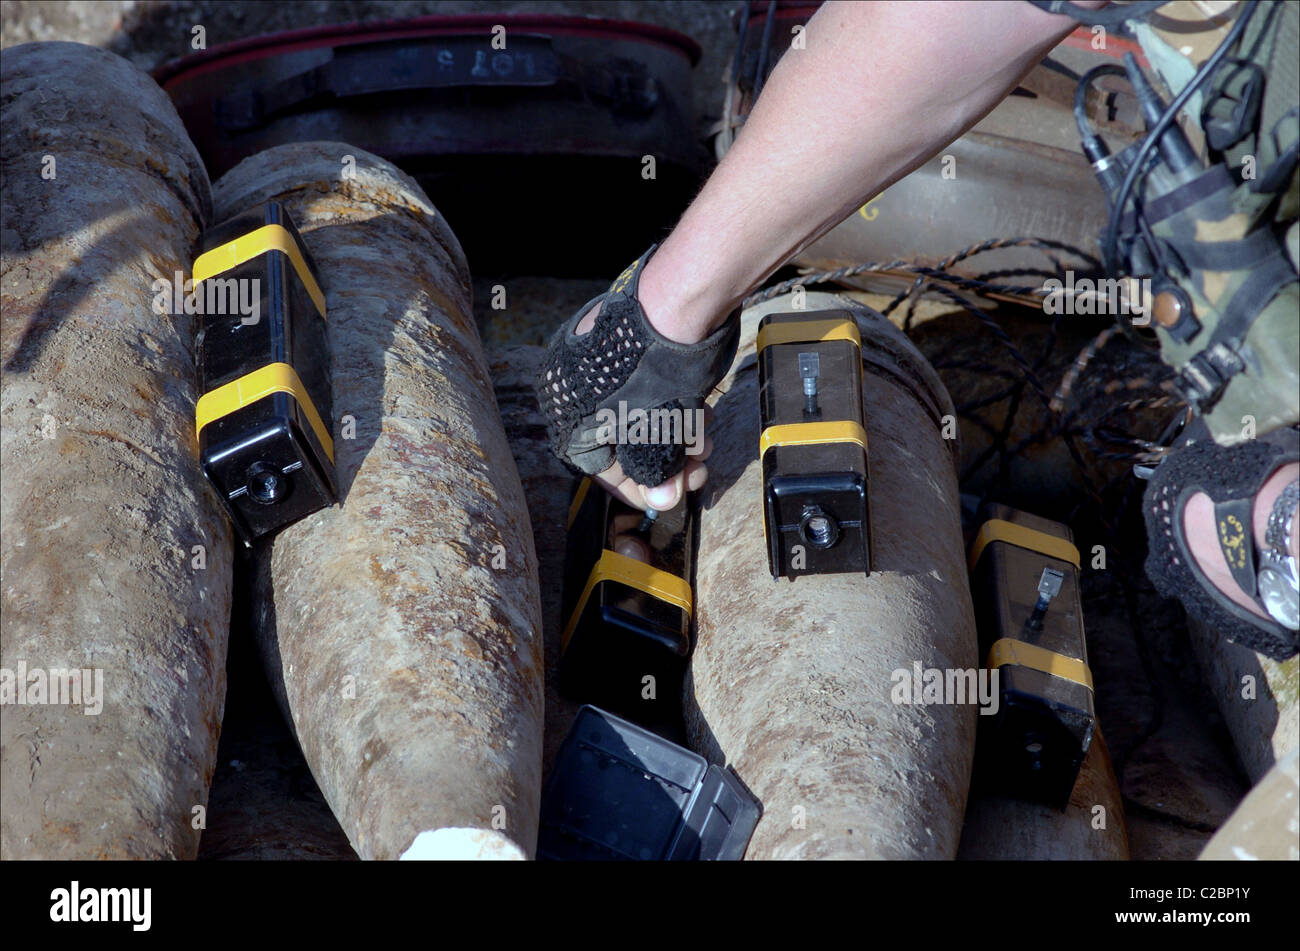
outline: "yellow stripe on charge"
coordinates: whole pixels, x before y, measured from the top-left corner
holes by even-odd
[[[1046,649],[1040,646],[1009,638],[1004,638],[995,642],[990,649],[986,666],[991,670],[1006,665],[1018,665],[1039,671],[1080,684],[1093,691],[1093,681],[1089,667],[1084,661]]]
[[[1072,564],[1076,569],[1080,569],[1080,556],[1077,548],[1065,539],[1001,519],[990,519],[982,525],[971,547],[968,562],[968,570],[973,572],[986,546],[994,542],[1004,542]]]
[[[566,531],[571,528],[584,501],[585,501],[591,482],[590,478],[586,477],[580,483],[569,508],[566,526]]]
[[[323,319],[327,315],[325,298],[291,234],[281,224],[266,225],[200,255],[194,263],[192,276],[196,289],[201,282],[230,270],[268,251],[275,250],[283,252],[290,258],[295,270]]]
[[[867,435],[861,424],[851,420],[828,421],[772,425],[764,430],[760,437],[760,461],[768,449],[780,446],[789,446],[844,442],[854,443],[867,451]]]
[[[839,340],[848,340],[861,347],[860,331],[855,320],[843,318],[810,320],[784,321],[765,324],[759,328],[756,341],[756,351],[761,352],[766,346],[795,343],[812,343]]]
[[[334,462],[334,448],[332,440],[305,387],[293,367],[286,363],[279,362],[269,364],[206,393],[198,400],[195,413],[197,435],[208,424],[272,394],[282,392],[293,396],[305,413],[312,428],[330,460]]]
[[[580,598],[562,634],[562,654],[566,649],[594,587],[601,581],[615,581],[644,592],[681,609],[689,616],[693,610],[693,595],[689,583],[677,576],[606,548],[591,572]]]

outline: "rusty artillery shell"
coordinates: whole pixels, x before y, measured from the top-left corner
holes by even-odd
[[[546,711],[542,774],[547,774],[582,705],[563,697],[558,690],[558,670],[561,653],[561,636],[565,622],[561,609],[568,512],[575,477],[552,452],[545,423],[535,397],[534,384],[547,352],[541,346],[513,346],[489,351],[495,393],[526,496],[539,566],[546,677],[545,701]]]
[[[198,469],[193,432],[195,317],[154,284],[184,272],[210,202],[208,178],[169,100],[146,75],[116,55],[80,44],[51,42],[13,47],[0,55],[3,89],[0,153],[3,162],[2,347],[3,482],[0,547],[3,600],[0,619],[0,858],[187,858],[195,856],[215,762],[225,691],[230,595],[230,531]]]
[[[540,792],[542,731],[542,645],[536,559],[522,487],[503,430],[471,310],[466,262],[453,233],[413,180],[373,154],[339,143],[303,143],[272,148],[239,164],[214,189],[218,220],[273,198],[284,203],[317,263],[327,295],[337,473],[341,503],[286,528],[260,554],[254,616],[270,676],[324,796],[361,858],[397,859],[421,832],[474,828],[503,841],[484,853],[534,849]],[[450,833],[421,840],[456,844],[465,837]]]
[[[746,310],[738,356],[716,399],[709,483],[705,486],[696,575],[697,643],[686,687],[685,714],[692,745],[709,759],[732,765],[765,809],[747,853],[747,858],[952,858],[956,854],[972,767],[976,711],[974,704],[901,704],[890,699],[897,670],[977,668],[975,631],[960,525],[953,442],[940,435],[952,404],[932,368],[888,320],[834,295],[808,293],[807,311],[849,308],[858,313],[862,338],[874,548],[871,575],[821,575],[774,581],[768,571],[763,533],[755,329],[761,314],[796,310],[788,296]]]
[[[964,860],[1128,860],[1129,852],[1121,795],[1106,744],[1099,731],[1093,738],[1066,808],[1062,811],[1048,805],[1002,796],[972,792],[957,858]]]
[[[1205,860],[1300,860],[1300,752],[1293,750],[1272,767],[1251,791],[1206,846],[1199,858]]]

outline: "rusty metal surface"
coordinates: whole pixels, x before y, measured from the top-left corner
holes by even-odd
[[[964,860],[1128,860],[1129,849],[1121,795],[1108,750],[1100,733],[1096,734],[1083,762],[1078,779],[1064,812],[1051,806],[994,795],[972,792],[957,858]]]
[[[919,662],[925,667],[970,669],[977,666],[975,630],[962,542],[953,453],[925,402],[952,413],[947,394],[922,357],[886,319],[859,308],[865,358],[864,379],[871,474],[870,499],[876,549],[872,576],[836,575],[772,582],[764,550],[754,341],[757,319],[766,312],[790,309],[790,298],[777,298],[745,312],[739,354],[717,400],[709,483],[705,488],[696,576],[697,643],[686,688],[685,716],[692,745],[713,762],[726,762],[761,800],[764,810],[746,858],[952,858],[956,853],[970,778],[976,713],[974,705],[904,705],[891,702],[892,672]],[[856,306],[842,297],[808,293],[808,311]],[[872,362],[908,369],[894,378],[872,368]]]
[[[421,831],[458,826],[500,831],[530,852],[535,844],[541,766],[542,652],[536,559],[524,497],[497,410],[470,308],[468,269],[454,234],[413,181],[384,160],[342,143],[303,143],[271,149],[238,165],[214,187],[218,218],[271,198],[285,203],[322,272],[328,302],[338,479],[343,502],[285,529],[260,555],[253,613],[270,675],[324,796],[361,858],[396,859]],[[355,157],[355,174],[344,178],[345,155]],[[356,422],[354,439],[341,428],[349,415]]]
[[[1300,747],[1300,655],[1281,663],[1227,640],[1194,618],[1188,617],[1187,624],[1190,641],[1203,675],[1218,704],[1240,760],[1251,782],[1259,782],[1275,764]]]
[[[1121,561],[1111,561],[1108,570],[1086,570],[1084,614],[1088,629],[1089,660],[1097,687],[1098,714],[1114,759],[1123,799],[1131,857],[1136,860],[1193,860],[1247,792],[1249,784],[1235,760],[1231,739],[1200,676],[1190,649],[1184,615],[1177,603],[1158,598],[1148,583],[1139,582],[1133,610],[1136,621],[1127,619],[1126,597],[1119,573],[1127,569]],[[1081,540],[1080,551],[1088,551],[1088,541]]]
[[[796,256],[793,263],[819,270],[868,261],[888,261],[900,258],[933,264],[969,245],[994,237],[1030,236],[1061,241],[1095,255],[1097,236],[1106,222],[1106,203],[1083,156],[1030,141],[975,130],[961,137],[924,165],[884,191]],[[990,252],[953,270],[972,274],[1006,268],[1043,267],[1049,263],[1040,251],[1012,248]],[[895,280],[891,286],[903,287],[907,282]]]
[[[1300,754],[1293,750],[1267,772],[1234,813],[1209,842],[1200,856],[1203,860],[1300,860]]]
[[[200,475],[193,438],[195,317],[155,314],[153,280],[187,270],[209,196],[207,176],[166,95],[143,73],[115,55],[79,44],[47,42],[4,50],[1,135],[3,221],[0,422],[3,434],[0,534],[0,667],[101,669],[103,706],[98,716],[69,705],[8,705],[0,712],[0,855],[4,858],[192,858],[199,844],[196,808],[207,803],[225,695],[231,552],[230,531]],[[52,178],[42,177],[47,155],[54,161]]]
[[[548,773],[581,705],[559,695],[557,674],[563,625],[562,598],[568,511],[574,477],[552,452],[546,426],[536,402],[534,381],[547,351],[542,346],[514,346],[488,350],[495,392],[505,430],[518,468],[527,501],[538,562],[545,654],[545,724],[543,754],[544,776]]]
[[[298,861],[357,860],[355,853],[315,783],[266,679],[256,640],[248,624],[248,563],[238,558],[235,567],[235,592],[227,669],[230,683],[217,762],[208,800],[207,825],[201,836],[198,861],[238,861],[253,860]]]

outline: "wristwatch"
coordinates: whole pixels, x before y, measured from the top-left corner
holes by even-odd
[[[1286,486],[1273,505],[1267,525],[1264,549],[1261,554],[1262,563],[1257,578],[1259,595],[1264,606],[1273,619],[1285,627],[1300,631],[1300,574],[1297,570],[1297,560],[1291,553],[1291,548],[1297,507],[1300,502],[1300,479]]]

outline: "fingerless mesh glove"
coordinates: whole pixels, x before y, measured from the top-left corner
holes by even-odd
[[[625,419],[635,411],[680,410],[687,412],[702,408],[707,395],[727,371],[735,355],[739,336],[739,309],[732,313],[721,328],[699,344],[681,344],[665,338],[652,327],[637,297],[640,275],[657,244],[636,260],[615,279],[608,292],[584,305],[554,336],[536,384],[539,406],[548,426],[553,452],[580,473],[592,475],[609,468],[617,458],[625,474],[641,485],[656,486],[682,470],[686,461],[680,427],[675,442],[637,443],[618,441],[619,433],[610,420]],[[598,303],[604,304],[590,332],[579,336],[574,333],[579,321]]]

